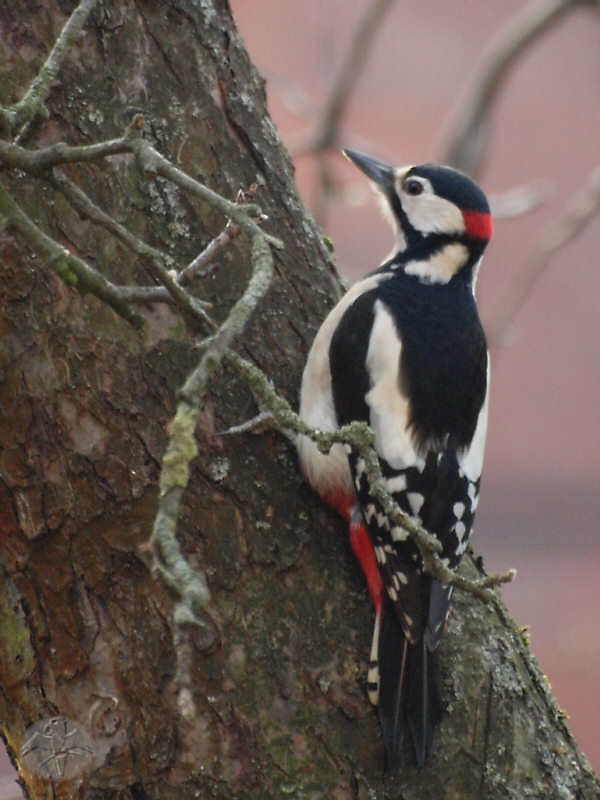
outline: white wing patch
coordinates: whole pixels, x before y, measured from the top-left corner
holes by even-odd
[[[354,285],[341,299],[328,315],[318,332],[309,353],[302,380],[299,416],[312,427],[325,431],[335,430],[339,427],[336,416],[333,399],[329,358],[329,348],[333,334],[343,314],[359,296],[375,288],[383,281],[393,277],[392,273],[368,276]],[[305,436],[298,436],[297,445],[301,467],[306,478],[313,488],[322,495],[330,490],[340,490],[351,496],[354,490],[346,453],[343,446],[335,444],[327,455],[321,453],[313,442]]]
[[[416,492],[408,492],[406,496],[410,506],[413,514],[418,517],[425,499],[422,493]]]
[[[402,473],[394,476],[386,479],[386,487],[388,491],[392,494],[398,492],[404,491],[406,489],[407,485],[406,475]]]
[[[390,532],[392,540],[395,542],[404,542],[408,540],[409,536],[408,532],[404,527],[399,526],[392,527]]]
[[[476,428],[470,445],[466,452],[458,457],[459,466],[463,474],[472,482],[476,482],[480,479],[482,471],[486,437],[488,416],[488,405],[490,378],[490,362],[488,354],[487,369],[487,376],[486,380],[487,384],[486,395],[478,417]]]
[[[399,383],[399,372],[401,349],[402,345],[394,322],[390,312],[380,299],[374,303],[374,322],[370,338],[366,364],[372,387],[365,398],[370,410],[370,424],[374,431],[376,438],[375,447],[378,453],[392,468],[400,470],[409,466],[419,466],[424,463],[423,458],[417,454],[407,427],[409,415],[409,401],[401,391]]]

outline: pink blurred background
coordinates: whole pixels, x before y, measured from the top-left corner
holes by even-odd
[[[597,214],[579,237],[555,257],[510,327],[503,345],[494,347],[490,434],[474,543],[489,571],[519,570],[516,581],[501,591],[518,624],[530,626],[531,644],[560,704],[568,713],[571,730],[598,772],[600,766],[600,435],[597,417],[600,394],[600,218]],[[546,205],[520,218],[499,220],[479,278],[478,295],[483,318],[490,317],[500,295],[511,286],[539,231],[562,215],[566,201],[600,163],[600,13],[583,7],[568,15],[534,44],[510,71],[494,114],[491,144],[479,181],[491,196],[542,178],[554,192]],[[522,0],[434,2],[430,0],[399,0],[391,5],[344,119],[341,143],[401,165],[441,159],[447,120],[491,35],[525,4]],[[230,0],[242,36],[267,86],[271,113],[290,151],[310,138],[314,120],[310,117],[324,102],[368,0]],[[344,189],[344,196],[330,205],[323,229],[334,241],[340,270],[351,282],[378,265],[391,246],[391,235],[361,174],[339,156],[329,160]],[[296,159],[298,185],[309,207],[314,197],[315,159],[306,156]],[[0,779],[0,800],[21,797],[12,778]]]

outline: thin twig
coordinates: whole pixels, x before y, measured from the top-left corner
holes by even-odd
[[[80,290],[90,291],[136,328],[140,328],[145,320],[137,311],[131,309],[120,292],[120,288],[105,278],[87,263],[69,251],[42,231],[15,201],[4,185],[0,182],[0,212],[4,218],[6,226],[15,230],[26,240],[32,244],[48,266],[69,285],[76,286]]]
[[[262,233],[254,236],[252,252],[253,274],[243,295],[234,306],[226,319],[208,345],[198,365],[188,377],[179,393],[180,398],[174,419],[171,425],[169,441],[163,462],[159,484],[160,501],[153,541],[160,555],[162,551],[162,534],[166,529],[171,539],[177,520],[180,497],[172,503],[173,491],[185,489],[189,478],[189,466],[197,451],[194,434],[200,405],[210,377],[226,355],[229,347],[244,327],[270,284],[273,271],[273,261],[270,249]]]
[[[179,393],[180,397],[191,404],[197,404],[204,395],[209,378],[220,364],[228,348],[243,330],[259,302],[266,292],[272,279],[273,271],[273,257],[265,236],[260,233],[254,236],[252,246],[252,258],[253,272],[245,292],[232,308],[227,318],[209,344],[198,367],[190,374]]]
[[[16,167],[35,174],[67,162],[94,161],[114,154],[131,153],[136,156],[144,173],[149,178],[160,176],[209,203],[220,211],[240,228],[251,235],[260,234],[270,246],[279,248],[283,246],[281,241],[263,231],[258,223],[265,220],[256,205],[231,202],[189,176],[171,163],[141,138],[144,118],[140,115],[136,115],[121,138],[91,145],[71,146],[59,143],[43,150],[31,151],[16,145],[0,141],[0,158],[7,166]],[[137,240],[115,221],[110,222],[108,218],[82,191],[71,186],[71,197],[90,218],[100,221],[140,254],[144,254],[151,272],[168,291],[174,302],[189,318],[198,319],[209,329],[215,329],[212,321],[205,311],[203,304],[195,299],[166,267],[158,253]],[[67,189],[67,184],[62,180],[62,187]]]
[[[178,700],[183,714],[194,716],[194,706],[190,691],[189,668],[189,625],[202,625],[199,613],[210,602],[210,594],[203,572],[191,567],[181,549],[176,535],[182,497],[190,477],[190,465],[198,451],[195,434],[200,406],[211,376],[221,363],[231,345],[247,324],[257,305],[268,289],[273,275],[273,257],[265,234],[259,229],[252,238],[252,275],[244,293],[228,314],[227,318],[206,348],[198,366],[190,375],[179,393],[179,400],[175,415],[169,427],[169,442],[162,462],[159,483],[159,502],[151,539],[154,553],[155,567],[163,579],[178,595],[174,613],[174,640],[177,654]],[[181,644],[181,652],[176,648]]]
[[[215,435],[220,436],[230,436],[239,435],[245,433],[254,433],[256,434],[263,433],[268,429],[276,427],[282,432],[285,432],[285,429],[279,427],[271,411],[262,411],[254,417],[239,424],[231,426],[226,429],[221,431],[217,431]],[[291,436],[290,440],[295,443],[295,436]]]
[[[394,0],[372,0],[362,17],[353,34],[350,44],[340,67],[337,78],[318,118],[316,129],[308,141],[299,147],[292,149],[294,156],[317,155],[317,171],[318,181],[312,205],[315,217],[323,227],[325,223],[325,214],[327,207],[327,199],[336,191],[336,181],[330,169],[328,161],[328,153],[338,145],[342,120],[352,94],[363,72],[364,65],[380,25]]]
[[[89,145],[79,145],[71,146],[61,142],[48,147],[35,150],[28,149],[17,144],[0,140],[0,162],[7,166],[20,169],[33,175],[37,175],[53,167],[68,163],[97,161],[105,157],[132,152],[129,128],[123,137]]]
[[[226,199],[211,189],[192,178],[170,162],[150,145],[142,139],[137,139],[130,142],[131,151],[135,153],[144,172],[150,178],[160,176],[168,180],[191,194],[196,196],[218,209],[227,218],[232,220],[248,234],[253,235],[259,233],[270,246],[280,249],[284,246],[281,240],[263,231],[258,224],[252,217],[260,217],[259,208],[253,204],[240,205]]]
[[[488,195],[490,206],[495,220],[517,218],[525,215],[546,203],[554,193],[554,188],[550,180],[537,180],[511,188],[502,192]]]
[[[558,21],[565,13],[582,4],[583,0],[533,0],[519,9],[503,28],[492,38],[472,72],[473,78],[467,85],[462,102],[457,103],[445,138],[447,142],[443,159],[446,163],[469,174],[477,174],[487,143],[487,125],[491,108],[506,74],[517,58],[535,38],[542,34],[550,25]]]
[[[338,76],[323,110],[317,128],[317,132],[309,148],[310,152],[321,152],[336,147],[339,139],[339,131],[342,118],[354,90],[363,72],[364,66],[380,25],[394,0],[373,0],[366,10],[353,34],[351,42],[338,73]]]
[[[82,215],[106,229],[137,255],[144,260],[152,262],[156,267],[162,270],[172,269],[175,265],[172,257],[156,248],[149,245],[139,239],[110,215],[105,212],[91,200],[87,194],[61,171],[55,168],[51,174],[53,183],[63,194],[72,206]]]
[[[277,427],[309,437],[326,454],[334,443],[350,444],[364,460],[371,495],[379,503],[392,524],[403,527],[419,548],[423,561],[424,570],[442,582],[467,592],[488,603],[493,596],[490,590],[494,586],[511,581],[515,574],[514,569],[500,575],[487,576],[474,582],[448,568],[439,557],[442,547],[438,539],[426,530],[400,508],[387,489],[381,470],[381,465],[374,449],[374,433],[365,422],[354,422],[335,431],[325,432],[314,429],[307,425],[276,392],[262,371],[230,349],[223,360],[226,365],[236,370],[243,378],[254,394],[261,407],[271,412]]]
[[[96,4],[96,0],[82,0],[68,19],[56,41],[47,59],[31,83],[24,96],[15,104],[7,109],[2,109],[0,114],[2,123],[14,131],[30,122],[34,117],[43,112],[45,102],[52,84],[67,54],[80,34],[91,11]]]
[[[209,272],[207,266],[215,256],[217,252],[235,239],[241,232],[240,227],[229,221],[223,231],[208,244],[201,253],[192,260],[177,276],[177,280],[180,285],[185,286],[189,284],[199,277],[205,277]]]
[[[500,343],[508,328],[544,271],[547,269],[556,253],[578,235],[588,223],[600,210],[600,167],[596,167],[590,175],[585,186],[572,196],[562,217],[547,227],[538,238],[530,254],[516,272],[516,276],[505,293],[497,302],[485,321],[486,332],[490,343]]]
[[[74,207],[93,221],[101,225],[111,232],[137,254],[143,258],[150,272],[157,280],[168,294],[166,301],[170,301],[189,317],[198,318],[206,326],[214,330],[214,324],[205,311],[205,305],[187,292],[168,268],[173,266],[171,259],[161,252],[138,239],[123,226],[103,211],[78,187],[58,171],[53,170],[53,181],[67,197]],[[150,287],[133,287],[122,292],[123,298],[128,297],[129,302],[147,302],[151,294]],[[164,290],[154,294],[155,299],[165,302]]]
[[[156,303],[164,303],[170,305],[174,305],[173,299],[166,287],[155,285],[151,286],[135,285],[118,286],[119,293],[124,302],[136,305],[146,305]]]
[[[38,174],[53,167],[66,163],[89,162],[110,156],[126,153],[132,153],[137,157],[143,171],[148,178],[161,176],[188,192],[209,203],[247,232],[253,234],[260,231],[270,245],[277,248],[283,248],[281,240],[263,231],[253,216],[263,221],[258,207],[253,204],[239,204],[228,200],[180,170],[139,136],[144,121],[141,115],[136,115],[124,135],[116,139],[89,145],[70,146],[60,142],[50,147],[37,150],[30,150],[17,145],[0,140],[0,161],[7,166],[18,168],[33,174]]]

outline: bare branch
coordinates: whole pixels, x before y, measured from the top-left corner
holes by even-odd
[[[204,200],[233,220],[238,230],[243,230],[275,247],[282,247],[281,241],[262,231],[258,223],[265,219],[255,205],[229,201],[181,171],[140,138],[144,119],[137,114],[121,138],[89,145],[73,147],[60,143],[42,150],[32,151],[13,144],[0,141],[0,159],[8,166],[19,168],[36,174],[62,163],[94,161],[107,156],[122,153],[132,153],[137,157],[146,176],[150,178],[159,175]],[[217,249],[233,237],[233,227],[219,240],[214,242],[178,276],[164,254],[141,241],[97,206],[82,190],[55,169],[52,179],[78,211],[110,231],[145,261],[149,270],[163,287],[117,287],[102,278],[102,285],[97,280],[102,276],[83,262],[76,264],[73,274],[85,279],[88,290],[104,299],[109,286],[113,304],[117,302],[121,315],[128,304],[155,301],[170,301],[177,306],[187,319],[197,320],[206,328],[213,331],[216,326],[205,310],[206,305],[192,296],[184,287]],[[53,258],[61,254],[59,274],[68,275],[64,268],[64,249],[48,237],[22,212],[6,214],[20,221],[22,232],[26,231],[41,253],[54,252]],[[129,315],[140,323],[142,318],[134,311]],[[12,199],[5,190],[5,203]]]
[[[201,253],[186,266],[177,277],[177,280],[180,285],[185,286],[192,282],[198,277],[204,277],[209,271],[206,267],[215,256],[217,252],[236,238],[241,232],[240,227],[234,224],[229,221],[223,231],[208,244]]]
[[[229,436],[238,435],[244,433],[253,433],[257,434],[262,433],[271,428],[276,428],[282,433],[287,433],[286,429],[279,427],[272,412],[270,411],[261,411],[256,416],[237,425],[231,426],[224,430],[218,431],[216,435],[221,436]],[[295,444],[295,436],[290,433],[289,440]]]
[[[181,550],[176,534],[182,496],[189,480],[191,461],[196,457],[198,450],[195,433],[200,406],[211,376],[223,360],[230,346],[244,328],[271,283],[274,268],[272,254],[265,234],[259,228],[252,239],[252,275],[243,295],[234,306],[217,333],[210,341],[198,366],[187,379],[179,394],[179,400],[175,416],[169,427],[169,442],[162,462],[159,483],[159,502],[151,539],[156,568],[163,579],[178,595],[174,613],[175,644],[178,661],[178,700],[182,713],[189,718],[195,713],[187,678],[189,671],[189,624],[203,625],[198,613],[210,602],[210,595],[203,573],[190,566]]]
[[[338,145],[341,123],[352,94],[362,73],[369,52],[381,23],[394,0],[372,0],[355,30],[349,47],[339,70],[337,79],[319,116],[315,132],[307,142],[300,146],[291,148],[294,156],[313,154],[317,156],[318,164],[318,185],[313,203],[313,214],[323,226],[327,200],[335,190],[336,183],[328,162],[328,152]]]
[[[254,236],[252,252],[253,273],[244,294],[234,306],[217,333],[211,340],[198,366],[190,375],[180,391],[180,400],[171,428],[169,444],[164,458],[159,487],[161,497],[155,530],[157,532],[159,515],[170,519],[169,529],[176,524],[178,509],[163,507],[163,501],[167,501],[174,490],[184,490],[189,478],[189,465],[197,451],[194,434],[199,407],[210,377],[223,359],[229,347],[245,326],[259,301],[268,289],[273,274],[273,260],[269,247],[261,233]],[[160,550],[161,537],[157,534],[154,540]]]
[[[9,167],[21,169],[31,174],[35,175],[58,165],[69,163],[97,161],[108,156],[132,152],[131,141],[133,130],[129,129],[123,137],[90,145],[84,145],[70,146],[60,142],[46,148],[31,150],[16,144],[0,140],[0,162]]]
[[[309,438],[314,441],[322,452],[328,452],[334,443],[350,444],[364,460],[371,496],[376,499],[391,522],[404,528],[419,548],[423,560],[424,570],[445,585],[450,585],[467,592],[488,603],[493,597],[490,588],[511,581],[516,574],[513,569],[501,575],[487,576],[475,582],[450,569],[439,558],[442,547],[438,539],[426,530],[400,508],[388,490],[382,474],[379,459],[374,449],[374,433],[365,422],[353,422],[335,431],[325,432],[311,428],[294,412],[286,401],[277,394],[262,371],[230,349],[224,356],[224,363],[236,370],[246,381],[261,407],[270,411],[277,427]],[[260,421],[268,424],[269,418],[264,414]]]
[[[242,231],[238,224],[237,226],[229,219],[224,230],[207,245],[201,253],[197,256],[178,274],[177,279],[180,285],[187,285],[193,281],[198,277],[204,277],[210,272],[214,270],[214,264],[211,270],[207,266],[215,256],[217,252],[239,236]],[[254,185],[248,193],[240,190],[236,198],[236,205],[242,205],[252,201],[249,199],[253,196],[256,188]],[[259,222],[268,218],[264,215],[259,215]]]
[[[581,0],[533,0],[521,8],[491,40],[472,72],[473,78],[467,85],[462,102],[456,104],[446,137],[447,143],[443,160],[450,165],[469,174],[476,174],[480,166],[487,143],[487,128],[491,108],[498,94],[501,84],[509,69],[529,44],[566,13],[585,2]]]
[[[546,203],[554,193],[552,182],[543,179],[516,186],[503,192],[488,195],[490,205],[494,219],[508,219],[523,216],[527,214]]]
[[[143,116],[137,114],[123,136],[116,139],[89,145],[69,146],[61,142],[47,148],[36,150],[31,150],[0,140],[0,159],[6,166],[18,168],[33,174],[37,174],[60,164],[95,161],[108,156],[126,153],[135,154],[146,177],[151,178],[161,176],[188,192],[209,203],[251,235],[260,232],[272,246],[279,248],[283,246],[280,240],[264,232],[253,218],[261,216],[258,207],[252,204],[239,204],[226,199],[188,175],[173,164],[139,136],[143,125]]]
[[[172,259],[156,249],[141,241],[91,201],[84,192],[58,170],[54,170],[52,176],[55,183],[78,211],[110,231],[145,261],[151,273],[167,291],[167,297],[164,291],[152,292],[150,287],[133,287],[124,289],[121,296],[129,302],[147,302],[152,299],[164,302],[173,302],[184,314],[197,318],[211,330],[215,325],[205,312],[205,304],[195,298],[184,289],[177,277],[172,274],[169,268],[173,266]],[[130,146],[131,134],[127,133],[120,141]]]
[[[156,286],[125,285],[118,287],[119,293],[124,302],[131,304],[144,305],[155,303],[162,303],[174,305],[174,301],[165,286]],[[208,309],[208,304],[204,304]]]
[[[173,268],[174,264],[172,257],[156,248],[149,245],[139,239],[111,216],[99,208],[87,195],[84,191],[58,169],[52,169],[52,180],[55,185],[64,195],[73,207],[81,214],[110,232],[138,256],[145,260],[152,262],[157,269],[166,269]]]
[[[510,287],[498,301],[486,320],[486,330],[490,343],[497,343],[501,341],[508,327],[522,306],[535,285],[558,251],[579,234],[590,220],[600,211],[600,167],[597,167],[590,175],[585,186],[572,196],[562,217],[546,228],[535,243],[532,251],[518,271],[515,280],[511,282]]]
[[[9,108],[0,110],[0,124],[14,131],[30,122],[34,117],[45,111],[44,104],[51,86],[68,52],[79,36],[90,13],[96,4],[96,0],[82,0],[73,12],[63,28],[44,64],[30,85],[22,99]]]
[[[136,328],[143,326],[143,317],[136,311],[132,310],[122,296],[119,287],[109,281],[84,261],[70,252],[42,231],[14,200],[4,185],[0,182],[0,212],[4,218],[6,226],[15,230],[36,249],[47,265],[68,284],[93,293]]]
[[[339,130],[342,118],[351,96],[361,75],[371,47],[379,27],[394,0],[372,0],[355,30],[349,47],[338,73],[338,76],[321,115],[317,131],[312,144],[308,149],[312,152],[322,152],[336,146],[339,138]]]
[[[142,169],[148,177],[160,176],[179,186],[179,187],[209,203],[226,217],[232,220],[250,235],[259,234],[273,247],[280,248],[284,247],[281,240],[264,232],[252,218],[260,215],[258,207],[252,204],[240,205],[224,198],[216,192],[197,181],[179,169],[142,139],[131,140],[131,151],[135,153]]]
[[[52,172],[52,179],[54,183],[78,212],[115,235],[118,239],[141,258],[151,263],[153,274],[162,282],[166,270],[173,270],[175,266],[174,259],[168,254],[143,242],[111,216],[99,208],[77,185],[55,168]],[[241,228],[228,220],[225,229],[207,245],[202,252],[177,274],[171,276],[179,286],[187,286],[197,278],[206,274],[204,268],[213,259],[217,252],[239,236]],[[122,294],[129,302],[140,303],[159,302],[174,303],[174,298],[164,285],[153,287],[123,287]],[[210,308],[211,304],[196,300],[204,308]]]

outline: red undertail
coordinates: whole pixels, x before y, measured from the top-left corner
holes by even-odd
[[[334,491],[321,494],[321,498],[338,512],[349,524],[349,536],[351,545],[365,575],[369,592],[375,607],[376,615],[380,615],[383,606],[385,591],[382,579],[378,569],[373,549],[355,496],[349,496],[346,492]]]

